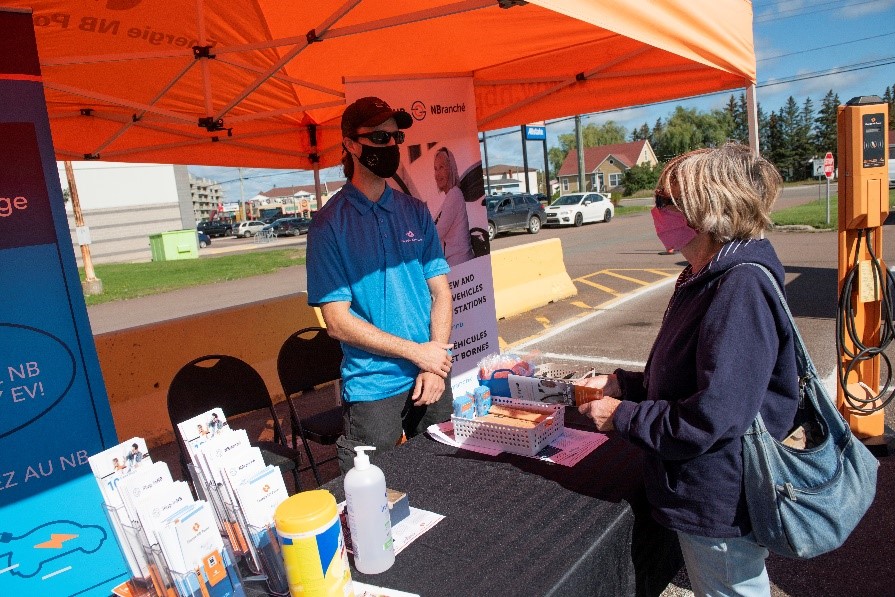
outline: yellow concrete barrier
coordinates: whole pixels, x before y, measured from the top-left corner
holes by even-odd
[[[566,271],[560,238],[541,241],[494,251],[491,256],[495,295],[495,307],[498,319],[520,314],[549,303],[576,295],[577,289]]]
[[[319,309],[308,306],[305,292],[153,324],[120,330],[95,336],[97,350],[118,436],[121,441],[136,436],[145,437],[150,447],[173,440],[173,433],[167,413],[167,390],[175,374],[183,365],[197,357],[210,354],[228,354],[245,360],[260,373],[276,402],[284,398],[275,367],[278,351],[290,334],[304,327],[324,325]]]

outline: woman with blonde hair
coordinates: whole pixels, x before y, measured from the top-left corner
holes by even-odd
[[[579,407],[602,431],[613,430],[646,453],[645,484],[654,519],[677,533],[695,595],[770,595],[770,585],[764,561],[769,552],[753,539],[743,484],[742,438],[759,412],[769,432],[781,440],[793,426],[800,395],[792,326],[772,284],[763,271],[747,264],[760,264],[769,270],[783,289],[784,269],[763,231],[771,224],[769,213],[783,183],[774,166],[739,143],[716,148],[693,151],[673,159],[663,170],[655,194],[656,205],[652,213],[657,235],[666,247],[678,250],[689,262],[678,279],[643,373],[621,370],[589,380],[588,385],[604,388],[604,398]]]
[[[447,147],[442,147],[436,152],[434,160],[434,175],[439,194],[427,201],[448,264],[452,267],[474,258],[470,237],[469,223],[463,194],[458,185],[460,180],[458,169],[453,153]]]

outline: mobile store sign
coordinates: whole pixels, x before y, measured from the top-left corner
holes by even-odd
[[[127,579],[125,564],[102,507],[102,499],[88,463],[88,456],[117,443],[73,253],[54,156],[40,72],[31,13],[0,9],[0,152],[0,284],[4,294],[0,306],[0,595],[109,595],[112,588]]]
[[[525,140],[546,140],[546,127],[542,124],[540,125],[525,125]]]

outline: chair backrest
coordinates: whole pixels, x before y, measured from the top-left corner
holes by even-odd
[[[343,357],[340,343],[329,336],[323,327],[308,327],[293,333],[284,343],[279,352],[277,362],[278,375],[286,396],[305,391],[321,384],[339,379],[341,362]]]
[[[189,362],[179,370],[172,381],[168,391],[168,411],[174,423],[184,420],[216,407],[221,407],[226,416],[233,416],[265,408],[272,409],[272,400],[264,381],[253,367],[241,359],[227,355],[206,355]]]
[[[263,409],[267,409],[272,422],[275,442],[288,447],[287,439],[278,420],[269,391],[262,377],[252,366],[237,357],[216,354],[199,357],[184,365],[175,375],[168,390],[167,403],[169,415],[181,453],[181,463],[186,477],[187,452],[185,444],[177,431],[177,424],[219,406],[227,418]]]

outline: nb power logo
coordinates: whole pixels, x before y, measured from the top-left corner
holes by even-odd
[[[414,119],[418,121],[422,121],[427,115],[427,111],[425,103],[421,101],[417,100],[412,103],[410,112]]]

